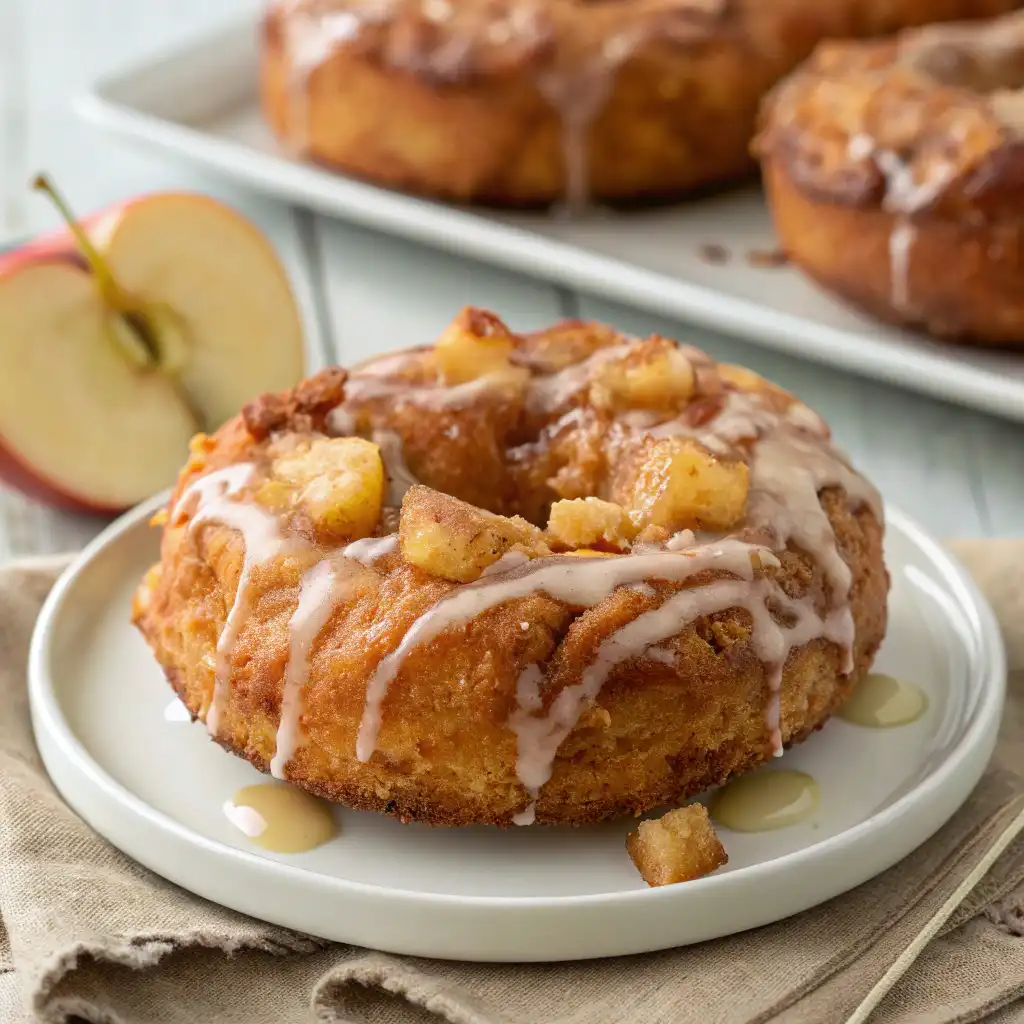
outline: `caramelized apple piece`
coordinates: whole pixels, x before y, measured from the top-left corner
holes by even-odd
[[[680,408],[686,404],[694,392],[695,374],[691,363],[675,343],[655,335],[635,347],[623,358],[601,366],[591,390],[591,402],[598,407],[616,409],[645,409],[669,412]]]
[[[706,808],[700,804],[693,804],[670,811],[658,819],[641,822],[636,830],[628,835],[626,842],[627,852],[646,883],[653,887],[688,881],[707,875],[726,863],[728,857],[712,825]]]
[[[639,531],[651,526],[661,526],[671,530],[688,528],[723,531],[738,522],[744,516],[749,485],[749,473],[745,462],[724,462],[687,438],[672,437],[655,442],[635,479],[628,508],[633,525]]]
[[[742,391],[755,393],[770,394],[785,400],[787,404],[793,401],[792,396],[770,381],[748,368],[739,365],[722,363],[717,365],[718,373],[721,379]]]
[[[511,551],[519,551],[532,558],[551,553],[540,530],[525,520],[499,516],[422,485],[416,485],[407,492],[402,504],[399,532],[402,552],[407,561],[433,575],[460,582],[469,582],[478,578],[486,568]]]
[[[769,386],[765,379],[753,371],[745,367],[733,364],[721,363],[718,366],[718,373],[721,378],[741,390],[754,392],[762,390]]]
[[[384,492],[384,468],[377,445],[358,436],[314,440],[310,445],[276,459],[272,465],[271,491],[258,497],[274,500],[273,487],[276,482],[298,489],[297,500],[306,510],[317,528],[337,540],[349,541],[368,536],[379,522]]]
[[[593,497],[556,501],[551,508],[547,530],[555,538],[570,548],[590,547],[602,541],[619,548],[627,548],[636,531],[625,509],[620,505]]]
[[[504,372],[512,368],[509,357],[514,348],[514,337],[501,320],[492,314],[473,308],[467,308],[450,324],[436,344],[434,352],[437,365],[445,385],[453,385]]]

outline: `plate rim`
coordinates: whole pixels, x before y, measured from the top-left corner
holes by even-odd
[[[932,772],[893,803],[838,834],[792,852],[722,875],[711,875],[680,885],[561,896],[507,896],[452,894],[391,887],[332,876],[221,843],[190,828],[147,803],[104,770],[73,731],[62,710],[50,672],[51,642],[56,634],[56,623],[77,581],[96,559],[128,533],[138,529],[167,501],[167,491],[124,513],[88,544],[60,576],[44,602],[32,634],[28,662],[28,690],[32,724],[43,761],[50,775],[49,753],[37,737],[44,732],[79,775],[128,812],[178,840],[272,877],[280,876],[299,884],[312,878],[335,893],[412,903],[424,909],[516,910],[605,908],[678,898],[697,887],[709,893],[741,876],[748,883],[770,884],[774,875],[791,871],[822,856],[838,856],[874,832],[895,828],[907,807],[937,796],[989,738],[994,743],[993,720],[998,727],[1006,691],[1006,651],[993,609],[959,560],[906,514],[887,505],[885,526],[897,528],[924,552],[954,592],[959,591],[958,609],[969,617],[981,643],[980,696],[975,714],[961,738]],[[920,846],[956,812],[969,795],[971,789],[931,833],[914,844]],[[979,779],[991,757],[990,749],[978,773]]]
[[[167,113],[156,113],[131,98],[131,91],[145,75],[169,73],[193,57],[255,40],[256,22],[252,15],[236,16],[175,45],[125,63],[98,77],[73,100],[78,115],[102,131],[200,164],[245,185],[356,224],[515,272],[617,301],[628,307],[678,319],[814,365],[821,365],[1016,422],[1024,421],[1024,382],[971,361],[972,347],[958,348],[918,337],[936,350],[894,344],[876,334],[889,326],[876,323],[861,330],[815,322],[794,311],[749,298],[725,294],[712,286],[643,267],[622,256],[610,256],[574,242],[557,239],[479,209],[400,192],[261,150],[238,140],[218,138]],[[998,348],[982,352],[999,356]]]

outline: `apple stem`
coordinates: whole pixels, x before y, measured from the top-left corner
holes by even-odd
[[[144,351],[149,364],[145,369],[162,371],[171,382],[196,426],[197,431],[205,429],[205,417],[181,381],[177,369],[165,364],[158,328],[155,323],[156,309],[136,300],[118,284],[106,261],[94,245],[68,203],[47,175],[41,172],[32,180],[32,188],[48,196],[73,236],[80,252],[94,276],[101,295],[113,314],[121,318]]]
[[[41,192],[48,196],[75,239],[81,254],[93,272],[102,295],[112,309],[123,314],[132,310],[133,303],[116,281],[105,261],[91,241],[67,202],[47,175],[40,172],[33,180],[32,185],[34,190]]]

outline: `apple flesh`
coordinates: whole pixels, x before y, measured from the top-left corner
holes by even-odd
[[[286,275],[266,237],[239,214],[209,197],[184,193],[159,193],[134,199],[86,221],[90,239],[121,292],[141,311],[138,317],[113,308],[68,230],[49,236],[0,258],[0,478],[30,495],[67,509],[108,514],[120,511],[172,484],[186,457],[189,438],[199,429],[214,430],[255,394],[292,387],[305,373],[301,323]]]
[[[129,293],[168,309],[176,318],[185,349],[179,379],[207,425],[214,428],[238,412],[244,403],[260,393],[292,386],[304,376],[303,330],[286,274],[268,240],[253,224],[214,199],[190,193],[160,193],[139,198],[95,220],[89,232],[119,285]]]
[[[195,424],[170,383],[157,373],[139,373],[112,342],[107,321],[111,315],[99,300],[91,274],[68,260],[32,264],[0,278],[0,359],[5,370],[0,375],[0,477],[33,496],[68,509],[111,513],[128,506],[168,485],[183,460]]]

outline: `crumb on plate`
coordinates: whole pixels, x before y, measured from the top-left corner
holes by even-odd
[[[727,855],[715,832],[706,808],[700,804],[692,804],[670,811],[658,819],[642,821],[636,830],[627,837],[626,848],[636,868],[649,886],[661,886],[696,879],[712,872],[729,861]]]
[[[699,256],[704,262],[715,265],[720,265],[728,263],[731,257],[729,250],[723,245],[716,243],[709,243],[701,246],[699,250]]]

